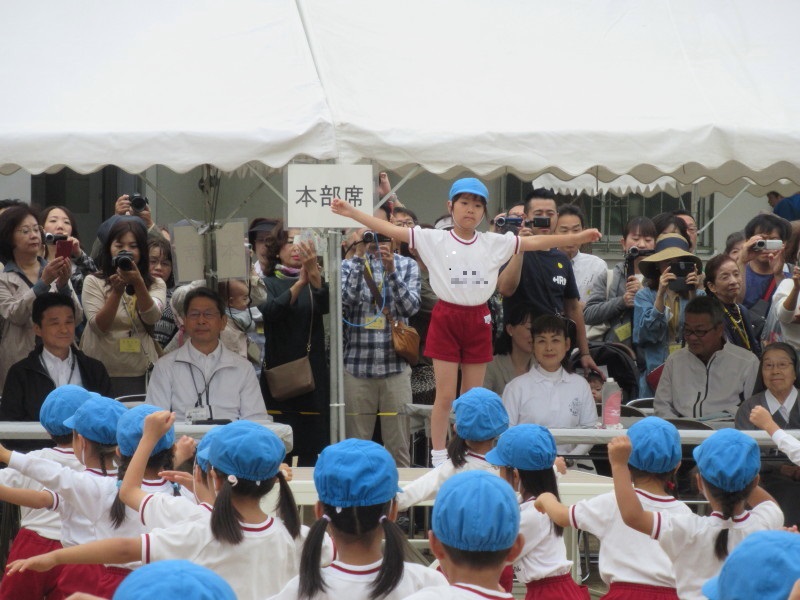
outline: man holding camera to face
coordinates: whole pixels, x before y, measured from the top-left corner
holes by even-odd
[[[102,250],[102,240],[104,236],[116,222],[123,218],[137,217],[143,221],[146,228],[148,239],[156,237],[160,238],[164,237],[159,228],[153,221],[148,198],[138,194],[123,194],[115,201],[115,211],[113,215],[101,224],[91,250],[90,255],[94,261],[98,261]]]
[[[344,351],[344,386],[346,409],[346,434],[348,438],[372,439],[377,414],[381,414],[381,432],[384,444],[395,460],[398,467],[410,467],[408,420],[401,413],[403,405],[411,401],[410,367],[404,359],[397,355],[393,347],[391,326],[383,311],[387,309],[392,320],[406,323],[420,308],[420,279],[418,266],[414,260],[392,253],[390,238],[362,229],[358,234],[353,257],[342,262],[342,302],[346,328]]]

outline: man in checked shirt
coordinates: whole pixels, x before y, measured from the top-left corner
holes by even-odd
[[[410,368],[407,362],[396,354],[393,348],[390,326],[382,311],[385,305],[393,319],[408,323],[408,319],[418,311],[420,306],[420,280],[418,266],[414,260],[392,253],[390,239],[362,229],[355,245],[355,255],[342,263],[342,297],[345,326],[344,365],[344,387],[346,411],[346,434],[348,438],[372,439],[377,415],[381,417],[381,433],[385,447],[392,454],[398,467],[410,467],[408,418],[400,414],[404,404],[411,402]],[[374,282],[377,296],[371,291],[367,281],[370,276]]]

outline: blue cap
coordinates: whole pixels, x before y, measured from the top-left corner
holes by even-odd
[[[487,187],[479,180],[475,178],[461,178],[454,182],[451,187],[449,195],[449,199],[452,201],[457,195],[464,193],[470,193],[482,197],[484,202],[488,202],[489,197]]]
[[[118,421],[127,410],[125,406],[116,400],[101,396],[88,398],[75,412],[73,416],[64,420],[63,425],[68,428],[76,431],[81,435],[91,441],[104,445],[117,445],[117,439],[116,434]]]
[[[437,494],[433,509],[432,522],[433,532],[440,541],[448,546],[465,551],[497,551],[511,548],[519,532],[520,510],[516,497],[510,485],[500,477],[482,470],[471,470],[458,473],[445,481]]]
[[[728,556],[718,576],[707,581],[702,588],[702,593],[711,600],[784,600],[788,598],[794,584],[800,577],[800,535],[786,531],[774,530],[772,531],[757,531],[747,536]]]
[[[632,446],[632,452],[628,462],[632,467],[648,473],[666,473],[675,469],[682,459],[680,434],[674,425],[661,418],[653,416],[649,416],[632,425],[628,431]]]
[[[223,426],[215,426],[205,433],[199,442],[196,449],[196,462],[204,472],[207,472],[209,468],[208,452],[212,441],[221,429]]]
[[[534,424],[522,424],[509,428],[499,439],[496,447],[487,453],[485,458],[491,464],[496,466],[511,467],[523,470],[542,470],[552,468],[557,455],[556,444],[552,435],[548,429],[540,425]]]
[[[341,508],[379,505],[391,501],[397,495],[399,476],[394,459],[384,447],[372,441],[351,438],[325,448],[320,454],[314,470],[314,483],[320,500],[327,505]]]
[[[508,429],[508,415],[499,395],[492,391],[478,386],[463,394],[454,402],[453,407],[455,413],[456,431],[459,437],[466,440],[483,441],[494,439]]]
[[[207,448],[198,454],[198,460],[206,460],[213,468],[226,474],[252,481],[264,481],[276,476],[286,454],[284,443],[268,428],[248,420],[240,420],[225,425],[219,428]]]
[[[122,582],[113,594],[113,600],[139,600],[143,598],[190,598],[194,600],[236,600],[236,596],[230,584],[212,570],[186,560],[165,560],[145,565],[131,572]]]
[[[40,408],[39,421],[51,436],[61,436],[71,434],[72,429],[64,425],[64,421],[73,416],[79,407],[88,399],[94,397],[100,397],[98,393],[90,392],[80,386],[70,384],[59,386],[48,394]]]
[[[717,431],[695,448],[693,452],[701,477],[714,486],[726,492],[733,492],[743,490],[756,476],[760,469],[760,454],[758,446],[754,439],[736,429],[730,428]]]
[[[134,454],[143,434],[145,418],[150,414],[164,410],[149,404],[141,404],[130,409],[119,419],[116,436],[120,454],[124,456],[130,457]],[[172,447],[175,442],[174,427],[170,427],[169,431],[162,437],[151,452],[151,456]]]

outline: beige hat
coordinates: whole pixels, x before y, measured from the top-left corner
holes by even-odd
[[[659,262],[677,259],[695,263],[699,273],[702,269],[702,263],[701,259],[689,252],[689,243],[682,235],[675,233],[667,233],[659,236],[656,241],[654,254],[643,258],[639,264],[639,269],[644,277],[652,280],[660,277]]]

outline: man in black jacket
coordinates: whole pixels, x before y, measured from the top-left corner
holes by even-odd
[[[39,409],[47,395],[58,386],[69,384],[78,385],[104,396],[110,396],[112,392],[109,377],[103,363],[85,355],[74,346],[75,334],[75,307],[69,297],[53,293],[47,293],[36,297],[31,308],[34,331],[41,341],[27,357],[11,366],[7,376],[0,401],[0,421],[39,421]]]

